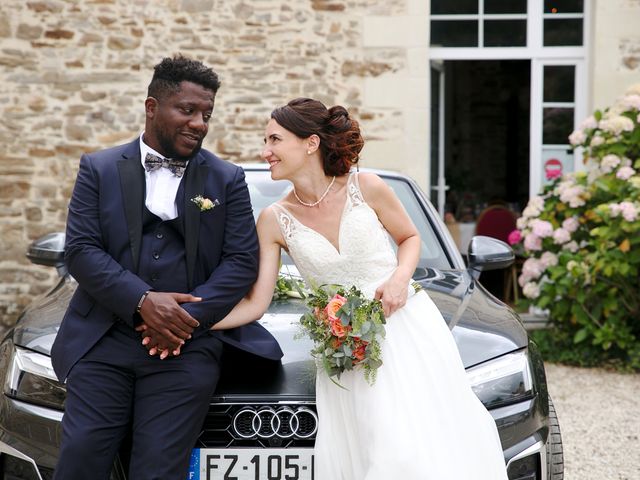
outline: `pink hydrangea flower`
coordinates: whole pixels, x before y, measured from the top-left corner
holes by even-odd
[[[633,109],[640,110],[640,95],[634,94],[624,96],[620,102],[620,104],[624,107],[628,109]]]
[[[573,253],[577,252],[579,248],[579,247],[576,241],[572,241],[562,246],[563,250],[567,250]]]
[[[571,233],[575,232],[578,228],[579,226],[579,222],[577,218],[575,217],[570,217],[566,219],[565,219],[562,224],[562,228],[568,232]]]
[[[610,133],[617,136],[626,131],[632,131],[634,128],[634,122],[630,119],[626,117],[618,115],[603,119],[599,125],[601,129]]]
[[[618,156],[613,154],[608,155],[604,156],[601,162],[601,170],[605,173],[610,173],[616,167],[620,164],[621,160]]]
[[[580,129],[576,129],[578,130],[575,130],[570,134],[568,138],[570,143],[574,146],[579,145],[585,142],[587,138],[585,132]]]
[[[558,260],[557,256],[553,253],[549,251],[545,251],[542,255],[540,259],[540,263],[545,269],[551,266],[555,266],[558,264]]]
[[[540,289],[537,283],[533,282],[528,282],[530,283],[525,284],[523,288],[523,293],[527,298],[534,299],[540,296]]]
[[[525,236],[524,243],[524,249],[531,251],[537,251],[542,249],[542,239],[538,236],[533,233],[530,233]]]
[[[532,230],[533,234],[539,237],[544,238],[551,236],[553,233],[553,227],[551,223],[547,221],[538,219],[535,219],[530,222],[530,226]]]
[[[541,261],[535,258],[528,258],[524,263],[522,267],[522,273],[526,278],[531,279],[538,279],[545,269]]]
[[[636,220],[638,216],[638,210],[632,202],[624,201],[619,204],[621,214],[626,221],[631,222]]]
[[[554,243],[559,244],[563,244],[568,242],[571,240],[571,236],[570,232],[563,228],[558,228],[553,232]]]
[[[634,169],[628,166],[623,166],[617,171],[616,176],[618,179],[627,180],[636,173]]]
[[[583,120],[580,125],[579,128],[583,130],[588,129],[593,129],[597,128],[598,124],[598,123],[594,116],[590,114],[590,116]]]

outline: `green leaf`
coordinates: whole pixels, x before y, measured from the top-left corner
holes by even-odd
[[[585,328],[578,330],[575,334],[573,341],[576,344],[583,342],[587,337],[588,336],[588,332],[586,328]]]

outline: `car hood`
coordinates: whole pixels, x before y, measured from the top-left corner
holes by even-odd
[[[425,268],[423,277],[419,282],[426,290],[438,307],[453,332],[465,369],[526,346],[527,335],[517,315],[508,307],[491,296],[465,271],[439,271]],[[285,354],[280,362],[272,362],[233,353],[227,355],[218,389],[218,395],[251,396],[277,395],[279,399],[288,396],[295,397],[313,395],[314,366],[309,354],[312,345],[310,340],[302,335],[298,321],[305,309],[304,301],[296,299],[274,302],[260,321],[277,339]],[[77,285],[71,278],[65,277],[48,292],[34,301],[20,317],[16,325],[9,333],[15,344],[48,355],[66,308]]]

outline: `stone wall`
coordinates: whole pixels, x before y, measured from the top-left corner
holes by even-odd
[[[404,117],[401,108],[391,104],[366,102],[367,81],[406,73],[409,56],[405,45],[376,44],[378,19],[407,15],[415,0],[295,0],[3,0],[0,6],[0,169],[0,320],[6,325],[12,324],[23,307],[35,296],[53,284],[56,275],[53,269],[31,265],[24,256],[28,243],[43,234],[64,229],[66,210],[80,154],[130,140],[140,133],[144,119],[143,103],[153,67],[162,57],[179,52],[203,61],[219,72],[222,84],[205,147],[232,161],[257,161],[262,141],[262,132],[271,108],[297,96],[315,96],[329,105],[344,104],[361,119],[367,139],[380,144],[402,142]]]
[[[631,85],[640,83],[640,0],[593,0],[592,45],[591,63],[592,93],[590,100],[589,113],[593,110],[607,107],[613,104]]]

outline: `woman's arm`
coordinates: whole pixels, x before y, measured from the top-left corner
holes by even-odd
[[[280,266],[280,257],[282,237],[272,206],[261,211],[257,224],[257,231],[259,240],[260,254],[258,278],[247,295],[239,302],[227,316],[213,326],[212,330],[224,330],[241,326],[261,318],[271,302]]]
[[[408,293],[407,287],[417,266],[420,254],[421,244],[419,232],[406,212],[402,204],[391,188],[377,175],[369,173],[359,173],[358,178],[360,189],[366,202],[376,213],[381,223],[391,236],[398,246],[397,256],[398,260],[398,266],[390,278],[376,289],[376,297],[382,301],[385,315],[389,316],[406,303]]]

